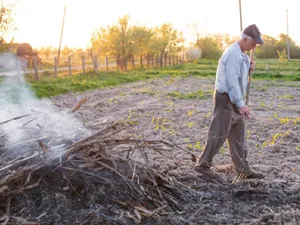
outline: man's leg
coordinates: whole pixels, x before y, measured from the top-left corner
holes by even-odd
[[[236,120],[233,125],[229,133],[228,140],[229,148],[233,164],[234,164],[235,169],[238,173],[245,172],[249,169],[248,164],[246,160],[247,153],[246,138],[246,127],[245,122],[243,118],[239,118],[241,119]]]
[[[263,175],[252,170],[248,164],[247,159],[246,161],[247,153],[247,136],[246,138],[247,133],[245,121],[243,118],[236,119],[238,120],[233,119],[233,125],[229,133],[228,140],[231,157],[236,171],[239,174],[243,173],[244,174],[244,178],[261,178],[264,176]]]
[[[215,97],[215,107],[213,117],[210,126],[208,134],[207,142],[204,150],[200,157],[199,162],[195,165],[198,167],[211,167],[213,157],[215,156],[221,147],[224,143],[228,136],[231,125],[231,116],[232,110],[228,102],[228,98],[224,94],[220,94],[216,92]]]

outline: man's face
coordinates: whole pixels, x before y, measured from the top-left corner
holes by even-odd
[[[248,39],[247,37],[245,46],[246,50],[250,50],[256,47],[256,43],[254,39]]]

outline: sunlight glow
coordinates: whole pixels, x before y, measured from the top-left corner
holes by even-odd
[[[140,0],[112,0],[108,1],[88,0],[83,1],[75,0],[20,0],[16,3],[15,14],[15,22],[17,27],[17,31],[11,34],[17,42],[27,42],[36,48],[43,46],[51,46],[58,47],[63,15],[64,5],[67,5],[64,34],[62,42],[62,46],[81,48],[85,48],[88,46],[91,33],[97,28],[111,24],[116,24],[119,17],[125,15],[130,15],[132,23],[142,24],[151,27],[158,26],[164,23],[171,23],[175,29],[183,31],[184,35],[188,42],[194,41],[196,37],[191,24],[197,24],[198,30],[202,35],[206,35],[210,33],[227,33],[234,36],[239,36],[239,15],[238,0],[187,0],[183,1],[173,0],[154,0],[150,1]],[[256,22],[262,33],[276,38],[280,33],[286,33],[286,9],[289,9],[289,35],[299,46],[300,42],[300,30],[298,24],[300,20],[300,15],[298,12],[300,5],[299,0],[242,0],[242,5],[243,27]],[[4,3],[15,2],[17,0],[4,0]]]

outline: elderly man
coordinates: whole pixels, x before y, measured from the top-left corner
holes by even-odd
[[[254,70],[255,66],[254,62],[250,62],[248,55],[244,52],[255,48],[257,44],[262,44],[264,43],[261,37],[261,34],[257,26],[253,24],[244,29],[239,40],[234,43],[224,52],[219,61],[216,76],[214,100],[214,111],[208,134],[207,142],[204,150],[195,166],[195,171],[216,177],[218,175],[210,169],[212,165],[212,160],[226,140],[228,140],[229,148],[233,164],[237,173],[242,174],[244,178],[263,178],[262,174],[254,171],[250,168],[246,159],[247,154],[245,118],[250,118],[250,109],[245,103],[244,96],[245,98],[247,86],[249,69]]]

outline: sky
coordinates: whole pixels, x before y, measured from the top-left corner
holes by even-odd
[[[187,42],[195,41],[196,37],[194,27],[196,26],[199,33],[204,36],[208,34],[219,33],[227,33],[233,36],[238,36],[240,32],[239,0],[143,0],[108,0],[104,1],[98,0],[18,0],[14,12],[14,19],[17,30],[9,34],[14,37],[16,42],[26,42],[31,44],[35,48],[39,48],[42,46],[51,46],[58,47],[59,43],[64,7],[66,4],[66,12],[64,30],[62,41],[62,47],[67,46],[71,48],[84,48],[88,47],[91,34],[95,29],[112,24],[117,24],[118,18],[124,15],[130,15],[130,24],[137,24],[152,27],[159,26],[164,23],[171,23],[176,30],[182,31]],[[287,33],[287,9],[288,11],[288,29],[290,38],[300,45],[300,0],[241,0],[242,10],[242,21],[243,27],[252,24],[256,24],[262,33],[276,38],[281,33]],[[5,4],[15,2],[17,0],[2,0]]]

